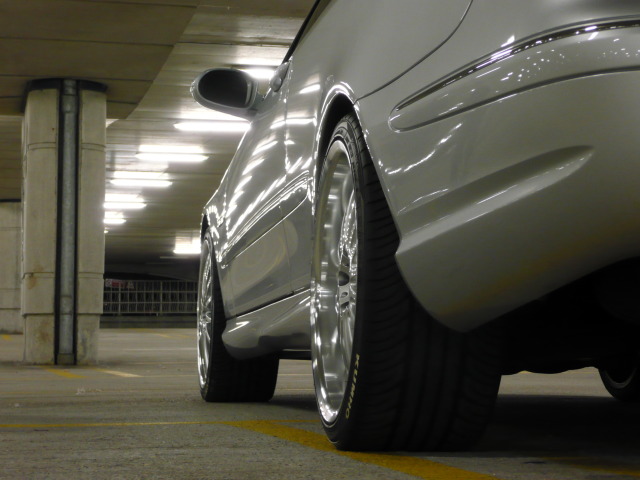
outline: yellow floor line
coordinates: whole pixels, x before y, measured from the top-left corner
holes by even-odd
[[[323,435],[279,424],[272,421],[242,421],[238,422],[223,422],[228,425],[246,429],[294,442],[313,449],[330,452],[366,463],[375,465],[424,479],[452,480],[456,479],[473,480],[498,480],[495,476],[482,474],[454,467],[421,458],[391,454],[366,453],[358,452],[348,452],[336,450]]]
[[[3,334],[2,336],[1,334],[1,337],[3,340],[10,341],[12,340],[12,336],[10,335]]]
[[[107,374],[125,378],[136,378],[141,377],[140,375],[123,372],[112,370],[97,368],[92,368],[92,370]]]
[[[67,371],[62,369],[54,368],[42,367],[43,369],[44,370],[50,373],[69,379],[78,379],[85,378],[84,376],[78,375]]]

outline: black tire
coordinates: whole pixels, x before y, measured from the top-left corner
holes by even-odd
[[[611,395],[618,400],[625,402],[640,402],[640,355],[636,354],[620,358],[599,369],[599,373],[604,386]]]
[[[399,238],[357,119],[353,113],[343,118],[335,128],[319,181],[312,281],[312,349],[317,399],[325,432],[339,450],[456,450],[468,448],[478,440],[489,421],[497,395],[501,376],[501,338],[490,328],[482,328],[468,334],[457,333],[443,326],[428,315],[416,301],[404,282],[395,259]],[[356,208],[358,253],[353,342],[345,388],[333,411],[330,396],[321,391],[328,387],[324,364],[329,364],[322,346],[324,313],[321,296],[328,297],[322,278],[328,278],[319,259],[323,254],[329,214],[322,213],[330,209],[323,187],[332,177],[332,144],[340,141],[349,156]]]
[[[222,338],[226,323],[211,234],[208,230],[202,242],[198,291],[198,368],[200,392],[203,399],[209,402],[265,402],[272,398],[276,384],[279,362],[277,354],[242,361],[234,359],[227,351],[223,343]]]

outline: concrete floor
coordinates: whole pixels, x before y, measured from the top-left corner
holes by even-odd
[[[276,396],[269,404],[206,404],[199,396],[195,368],[195,331],[191,329],[112,329],[100,331],[100,366],[93,368],[50,368],[21,365],[22,337],[18,335],[0,335],[0,479],[199,479],[234,480],[307,479],[425,479],[602,480],[640,477],[640,405],[623,405],[609,398],[593,369],[552,376],[522,374],[504,378],[494,419],[483,440],[473,452],[450,454],[369,454],[338,452],[325,440],[315,409],[309,362],[282,361]]]

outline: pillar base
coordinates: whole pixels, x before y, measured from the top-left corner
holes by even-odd
[[[54,340],[55,336],[54,329],[55,321],[53,315],[27,315],[24,319],[24,363],[28,364],[51,365],[55,363],[54,346]]]
[[[93,365],[97,364],[98,358],[98,345],[100,321],[100,315],[78,315],[77,324],[76,346],[77,356],[76,360],[78,365]]]

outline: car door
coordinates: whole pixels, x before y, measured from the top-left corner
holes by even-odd
[[[286,89],[283,84],[278,90],[271,88],[262,102],[248,132],[241,143],[227,172],[225,180],[224,228],[226,240],[222,246],[221,280],[224,290],[232,292],[233,301],[227,301],[228,315],[233,316],[244,313],[291,293],[290,271],[280,205],[286,182],[284,136],[278,125],[284,121],[284,98]]]

